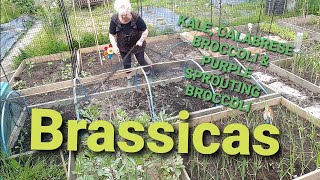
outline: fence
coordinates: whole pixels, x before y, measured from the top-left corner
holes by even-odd
[[[275,12],[275,7],[267,0],[201,0],[197,1],[189,0],[132,0],[133,11],[138,12],[144,19],[150,32],[148,36],[178,32],[187,30],[177,26],[177,22],[179,15],[184,15],[202,20],[211,21],[216,26],[222,25],[231,26],[244,25],[250,23],[256,24],[259,22],[274,23],[278,18],[296,16],[303,16],[311,13],[315,14],[320,13],[319,8],[319,1],[315,0],[285,0],[286,9],[282,14],[277,11],[280,16],[272,16]],[[7,46],[6,51],[1,51],[1,62],[8,75],[12,70],[11,65],[15,69],[23,59],[56,53],[69,50],[68,43],[65,32],[65,27],[61,17],[61,12],[57,1],[45,0],[15,0],[14,3],[9,3],[9,0],[5,0],[1,1],[1,14],[5,14],[1,18],[1,47]],[[109,25],[111,16],[115,13],[112,0],[64,0],[65,8],[70,25],[73,45],[79,47],[97,46],[99,44],[105,44],[109,42],[108,35]],[[15,27],[11,20],[21,17],[22,14],[28,17],[23,23],[23,29]],[[8,32],[12,32],[15,41],[9,44],[7,39],[2,36]],[[315,18],[315,28],[319,27],[319,19]],[[29,3],[20,3],[25,1]],[[292,20],[289,22],[296,22]]]

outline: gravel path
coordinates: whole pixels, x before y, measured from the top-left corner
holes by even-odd
[[[12,75],[13,75],[14,71],[12,68],[12,64],[15,57],[19,56],[21,52],[21,50],[24,50],[32,41],[42,29],[43,28],[43,24],[39,21],[36,21],[35,23],[21,39],[16,43],[15,44],[9,52],[8,55],[4,57],[4,59],[2,63],[4,70],[9,77],[10,79]],[[3,75],[3,72],[1,72],[1,79]]]

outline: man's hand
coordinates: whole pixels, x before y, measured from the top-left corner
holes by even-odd
[[[141,40],[137,41],[136,45],[138,46],[142,46],[143,45],[143,41],[139,41]]]

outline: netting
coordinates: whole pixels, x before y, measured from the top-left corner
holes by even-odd
[[[281,18],[294,16],[297,18],[283,19],[282,25],[292,26],[298,26],[307,29],[290,29],[290,39],[291,41],[297,32],[304,32],[308,29],[318,33],[320,25],[320,1],[316,0],[201,0],[197,1],[185,0],[131,0],[133,11],[137,12],[142,16],[146,23],[149,30],[149,36],[154,36],[162,34],[174,33],[188,30],[177,26],[177,20],[180,15],[183,15],[196,18],[202,21],[206,20],[211,22],[216,26],[222,25],[234,27],[250,23],[254,24],[257,34],[261,34],[261,31],[281,35],[281,27],[276,23]],[[23,4],[21,0],[15,0],[13,4],[6,0],[1,1],[1,35],[10,33],[14,35],[12,43],[6,43],[6,47],[2,46],[1,55],[2,64],[5,70],[9,75],[12,71],[11,66],[16,67],[20,64],[23,59],[39,56],[48,55],[70,50],[66,39],[64,23],[59,6],[58,1],[46,0],[42,1],[26,0],[28,3]],[[64,0],[65,8],[73,37],[72,41],[74,46],[81,48],[96,46],[99,59],[101,58],[100,45],[109,43],[108,31],[111,16],[115,13],[113,6],[114,1],[108,0]],[[23,28],[12,26],[13,22],[19,21],[20,19],[24,19]],[[1,41],[5,40],[2,36]]]
[[[8,156],[14,140],[12,135],[13,133],[15,128],[19,128],[19,123],[24,121],[23,120],[27,117],[22,114],[26,112],[25,106],[26,108],[25,103],[22,98],[17,98],[21,95],[16,92],[11,90],[11,89],[8,84],[9,83],[5,83],[1,82],[1,102],[0,131],[1,142],[0,143],[0,150],[4,151]]]

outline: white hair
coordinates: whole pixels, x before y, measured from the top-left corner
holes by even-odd
[[[131,5],[130,0],[115,0],[114,7],[114,8],[119,15],[124,15],[122,14],[130,13],[132,9]]]

